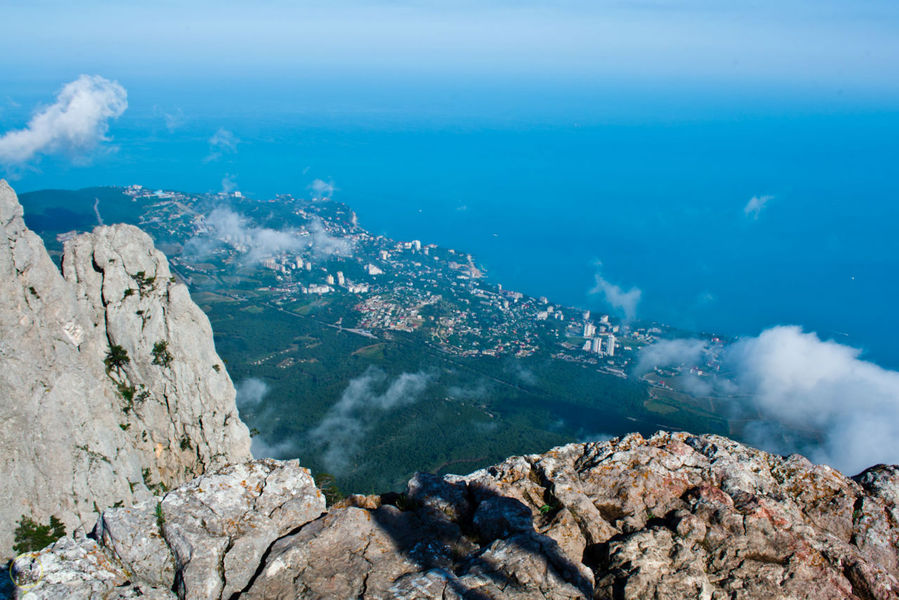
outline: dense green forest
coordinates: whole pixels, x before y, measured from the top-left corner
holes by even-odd
[[[242,418],[258,431],[254,448],[281,457],[298,457],[315,472],[332,472],[342,490],[358,492],[399,488],[414,471],[467,472],[515,454],[538,452],[559,444],[638,431],[648,434],[662,428],[728,432],[726,420],[686,404],[652,412],[645,383],[608,375],[586,366],[543,358],[460,358],[437,351],[415,334],[394,334],[390,340],[376,340],[328,325],[316,316],[329,310],[327,300],[289,310],[256,302],[240,302],[201,293],[198,297],[211,318],[217,345],[237,386],[251,377],[265,382],[268,391],[256,405],[240,405]],[[367,392],[371,398],[359,401],[345,417],[353,438],[337,430],[331,440],[321,440],[315,431],[354,381],[370,376],[372,368],[383,374]],[[385,410],[376,399],[403,374],[418,374],[428,382],[412,399]],[[328,464],[327,450],[334,445],[345,445],[346,461]]]

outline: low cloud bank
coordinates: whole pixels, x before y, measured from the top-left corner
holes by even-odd
[[[65,85],[58,95],[54,103],[37,111],[24,129],[8,132],[0,138],[0,162],[8,166],[21,166],[44,154],[66,154],[76,161],[84,161],[103,142],[109,140],[106,136],[110,121],[121,116],[128,106],[126,89],[117,83],[98,76],[82,75],[77,79]]]
[[[219,207],[210,212],[204,220],[209,232],[193,237],[185,245],[182,253],[186,256],[201,259],[209,255],[224,244],[238,249],[242,255],[242,263],[250,265],[254,265],[271,256],[286,252],[299,252],[307,251],[315,258],[320,259],[332,256],[349,256],[352,252],[352,243],[348,240],[329,234],[320,221],[312,221],[305,232],[293,229],[276,229],[258,226],[246,217],[226,207]]]
[[[854,474],[877,463],[899,463],[899,372],[888,370],[860,358],[861,351],[832,341],[825,341],[795,326],[777,326],[764,331],[757,337],[745,338],[724,349],[720,357],[723,375],[703,380],[708,392],[727,394],[738,399],[736,408],[746,414],[758,414],[762,418],[746,430],[749,442],[778,452],[798,451],[808,455],[812,460],[829,464],[848,474]],[[694,363],[709,349],[699,340],[673,340],[652,345],[642,352],[637,365],[646,368]],[[811,447],[791,447],[782,434],[782,429],[816,432],[822,442]]]
[[[433,380],[433,376],[422,372],[414,373],[404,373],[389,382],[386,373],[371,366],[360,376],[351,381],[336,404],[331,407],[319,425],[308,433],[309,441],[324,448],[323,459],[326,467],[336,475],[345,472],[364,438],[373,425],[372,421],[381,413],[417,402]]]

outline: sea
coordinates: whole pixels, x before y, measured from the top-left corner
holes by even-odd
[[[562,304],[623,314],[623,304],[597,289],[597,278],[631,303],[635,318],[664,322],[688,330],[746,337],[778,324],[798,324],[822,337],[858,348],[863,358],[896,370],[899,366],[899,106],[875,97],[847,97],[837,88],[790,93],[756,88],[605,81],[517,83],[490,81],[457,83],[423,79],[389,81],[361,76],[350,81],[319,79],[273,82],[260,75],[258,80],[168,82],[124,78],[130,108],[108,128],[107,141],[89,155],[55,155],[4,173],[17,191],[129,184],[194,192],[237,190],[259,200],[283,193],[311,197],[315,179],[333,186],[333,197],[351,206],[366,229],[401,240],[416,239],[471,252],[493,282]],[[53,101],[53,87],[35,81],[0,109],[0,131],[23,127],[35,106]]]

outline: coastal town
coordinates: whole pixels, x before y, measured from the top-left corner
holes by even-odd
[[[428,344],[454,356],[511,356],[522,358],[544,353],[554,359],[586,364],[625,378],[639,349],[666,333],[664,324],[627,323],[613,316],[553,302],[545,297],[531,297],[490,280],[471,254],[418,240],[398,241],[366,231],[350,208],[328,198],[298,199],[285,194],[271,201],[248,200],[240,193],[199,195],[130,186],[125,194],[143,205],[140,225],[177,250],[171,261],[175,271],[193,287],[209,282],[238,296],[248,289],[274,305],[304,312],[310,307],[330,306],[334,325],[371,335],[413,334]]]

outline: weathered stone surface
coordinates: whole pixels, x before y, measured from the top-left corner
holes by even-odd
[[[129,574],[93,540],[82,537],[76,540],[70,537],[65,537],[34,556],[19,559],[13,566],[13,574],[20,587],[16,590],[19,598],[31,600],[97,600],[139,598],[151,600],[175,600],[176,596],[167,589],[133,582]]]
[[[227,600],[244,589],[253,577],[265,554],[274,542],[322,515],[326,502],[308,472],[295,461],[260,460],[226,467],[198,478],[157,499],[132,508],[118,508],[105,511],[93,531],[93,538],[65,538],[41,552],[35,561],[21,561],[21,582],[40,582],[22,598],[79,598],[94,599],[140,597],[151,592],[161,599],[179,598]]]
[[[101,516],[94,529],[94,537],[117,558],[123,569],[137,578],[151,585],[168,588],[174,579],[174,559],[162,534],[161,522],[156,513],[156,507],[161,504],[155,498],[130,508],[107,509]]]
[[[899,599],[896,503],[899,493],[899,468],[877,466],[852,479],[798,456],[778,457],[720,437],[661,432],[647,440],[636,434],[606,442],[563,446],[541,455],[516,457],[464,477],[417,474],[403,494],[350,498],[319,517],[324,502],[306,473],[295,463],[264,461],[230,467],[180,487],[161,500],[164,551],[146,539],[147,519],[121,509],[106,512],[98,528],[101,547],[89,540],[61,542],[49,550],[52,578],[35,589],[45,598],[63,598],[59,581],[75,582],[87,599],[106,592],[133,593],[130,587],[175,589],[180,598],[250,599],[289,598],[451,598],[740,599]],[[158,586],[172,576],[165,559],[138,560],[141,552],[169,554],[174,559],[174,585]],[[136,528],[132,535],[115,533],[116,529]],[[126,570],[132,580],[123,586]]]
[[[118,503],[130,506],[218,466],[250,459],[248,431],[237,416],[234,389],[214,349],[211,328],[203,312],[191,302],[186,287],[171,280],[167,262],[145,233],[131,226],[102,227],[67,242],[62,273],[52,262],[39,237],[25,227],[21,205],[6,181],[0,181],[0,411],[0,481],[0,557],[12,556],[13,529],[23,515],[44,523],[54,514],[70,529],[92,526],[100,510]],[[111,343],[123,346],[128,352],[129,362],[107,374],[104,359]],[[164,341],[171,358],[166,365],[154,364],[153,346]],[[121,384],[129,400],[116,389]]]
[[[228,598],[246,586],[272,542],[322,514],[325,510],[325,499],[314,483],[308,471],[300,467],[297,461],[263,460],[224,468],[216,473],[199,478],[166,495],[161,504],[164,537],[174,555],[177,568],[176,587],[181,597],[211,599]]]

